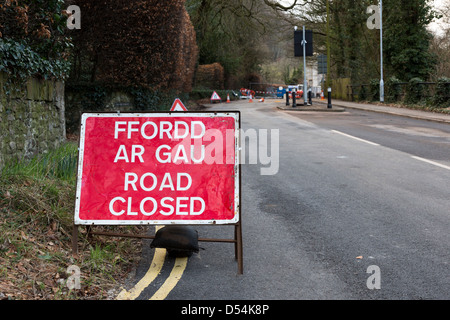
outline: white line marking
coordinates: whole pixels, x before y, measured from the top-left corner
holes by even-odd
[[[433,161],[423,158],[415,156],[410,156],[414,159],[428,163],[445,169],[450,170],[450,167]]]
[[[331,130],[332,132],[337,133],[342,135],[359,141],[364,142],[371,145],[378,146],[379,146],[379,144],[366,140],[350,135],[347,134],[336,130]]]

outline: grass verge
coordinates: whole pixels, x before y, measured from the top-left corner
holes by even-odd
[[[141,249],[141,241],[136,239],[101,237],[94,236],[90,240],[86,235],[85,228],[80,228],[79,243],[79,258],[73,258],[71,251],[71,235],[73,219],[76,184],[77,146],[74,142],[68,142],[56,150],[26,162],[12,163],[6,165],[0,173],[0,299],[33,300],[60,300],[83,299],[103,300],[115,298],[122,282],[138,261]],[[72,264],[80,268],[80,281],[81,289],[68,289],[67,280],[71,275],[67,270]],[[130,226],[131,232],[143,232],[145,227]],[[100,229],[114,229],[114,227],[96,227]]]

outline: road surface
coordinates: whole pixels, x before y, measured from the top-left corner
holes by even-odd
[[[213,105],[210,110],[240,110],[244,130],[268,129],[269,136],[276,140],[270,130],[279,130],[279,169],[274,175],[261,175],[261,168],[268,168],[268,164],[242,164],[242,216],[244,255],[244,274],[238,276],[233,244],[224,243],[199,243],[205,249],[187,259],[170,258],[147,247],[133,283],[141,282],[137,289],[128,288],[128,299],[213,300],[394,299],[450,299],[450,125],[352,109],[344,112],[289,112],[276,109],[277,105],[284,105],[283,100],[267,100],[263,103],[243,101]],[[200,237],[233,238],[233,228],[229,226],[202,226],[197,228]]]

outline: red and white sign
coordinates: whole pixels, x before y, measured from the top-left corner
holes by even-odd
[[[75,224],[95,224],[108,225],[131,224],[204,224],[208,223],[229,224],[238,222],[240,193],[239,186],[239,112],[209,113],[153,113],[131,114],[86,113],[82,115],[75,215]]]
[[[170,111],[187,111],[187,109],[179,98],[176,98],[173,103],[170,109]]]
[[[221,102],[221,99],[219,95],[218,95],[216,91],[214,91],[212,95],[210,100],[213,101],[220,100]]]

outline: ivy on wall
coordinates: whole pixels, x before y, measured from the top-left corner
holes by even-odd
[[[30,77],[45,79],[59,80],[67,78],[70,68],[70,51],[73,46],[70,38],[65,34],[68,15],[65,11],[66,4],[64,0],[0,0],[0,72],[6,72],[8,80],[5,87],[5,92],[9,94],[13,84],[22,84]]]

